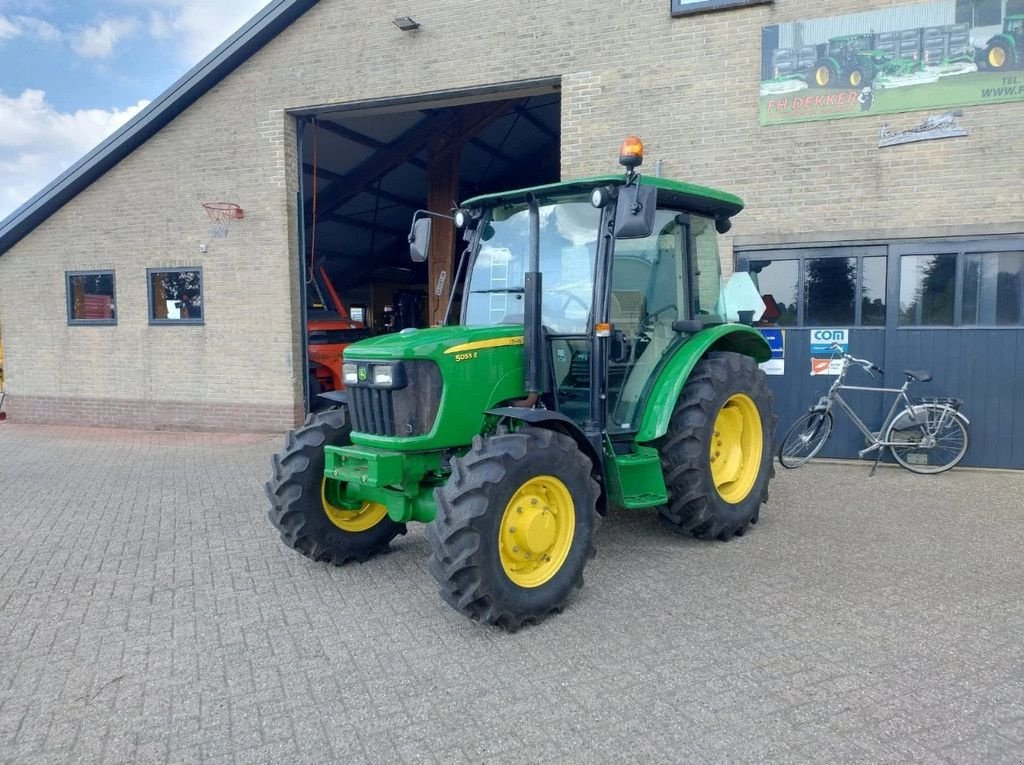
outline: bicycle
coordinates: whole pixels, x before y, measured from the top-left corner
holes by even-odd
[[[806,464],[821,450],[833,429],[833,406],[837,404],[865,436],[868,446],[857,454],[861,458],[875,451],[877,455],[871,472],[873,476],[884,449],[888,448],[897,463],[915,473],[934,474],[946,471],[957,465],[965,456],[969,442],[969,420],[959,411],[964,401],[954,398],[924,398],[914,402],[906,395],[911,382],[929,382],[933,377],[925,370],[904,370],[905,382],[901,388],[882,388],[844,385],[844,378],[852,365],[859,365],[874,379],[875,373],[884,374],[883,370],[872,362],[841,353],[842,363],[839,374],[826,395],[790,427],[780,445],[778,456],[782,467],[793,469]],[[898,394],[879,431],[872,432],[840,394],[844,390],[867,391]],[[833,343],[834,349],[841,352],[840,345]]]

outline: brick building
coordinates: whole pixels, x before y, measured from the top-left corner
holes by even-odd
[[[152,427],[283,430],[302,416],[309,379],[306,311],[323,297],[306,286],[321,265],[343,298],[375,332],[391,326],[402,305],[414,321],[435,321],[452,283],[439,279],[445,258],[432,259],[431,272],[404,264],[403,233],[416,206],[440,209],[477,191],[615,171],[616,150],[624,135],[636,133],[647,142],[647,171],[732,191],[748,204],[724,240],[723,259],[793,284],[777,320],[787,331],[787,374],[776,381],[782,421],[810,402],[806,328],[846,326],[863,351],[896,366],[932,365],[1003,443],[1004,456],[976,455],[975,463],[1024,467],[1024,407],[1004,392],[1024,369],[1024,284],[1024,188],[1016,148],[1024,137],[1024,102],[1007,91],[990,103],[964,103],[954,123],[962,136],[881,146],[880,136],[915,130],[944,107],[847,117],[837,112],[864,107],[864,81],[828,90],[814,77],[857,78],[842,61],[824,75],[818,62],[845,28],[828,21],[848,14],[891,13],[898,33],[969,25],[980,48],[1014,9],[1013,0],[976,4],[963,22],[963,3],[890,0],[657,0],[641,3],[435,0],[374,4],[335,0],[276,0],[140,115],[0,225],[0,317],[10,420]],[[951,256],[949,319],[907,318],[911,298],[897,306],[901,275],[906,293],[918,258]],[[865,298],[876,278],[875,301],[852,301],[849,315],[818,309],[809,274],[819,258],[844,258]],[[969,322],[964,305],[987,298],[964,287],[979,258],[1000,275],[998,317]],[[202,202],[237,203],[245,217],[211,222]],[[779,112],[813,108],[820,120],[777,119]],[[876,17],[861,18],[873,36],[887,34]]]

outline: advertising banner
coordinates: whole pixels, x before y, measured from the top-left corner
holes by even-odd
[[[810,19],[765,27],[762,32],[762,80],[760,86],[760,120],[762,125],[781,124],[1024,100],[1024,2],[1009,0],[992,4],[991,10],[982,2],[968,3],[935,1],[826,18]]]

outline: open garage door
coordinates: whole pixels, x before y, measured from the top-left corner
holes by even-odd
[[[389,102],[359,106],[323,107],[299,116],[303,259],[301,291],[305,295],[308,380],[307,403],[315,407],[317,393],[340,388],[341,353],[346,345],[364,337],[441,323],[450,297],[459,304],[458,284],[453,286],[457,247],[453,227],[437,226],[428,263],[412,263],[409,257],[407,236],[414,211],[423,209],[448,215],[460,200],[492,191],[557,182],[560,174],[560,96],[556,82],[522,88],[424,99],[414,103]]]

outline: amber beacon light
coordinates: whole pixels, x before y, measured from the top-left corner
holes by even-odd
[[[634,135],[629,135],[621,145],[619,161],[622,165],[631,170],[641,165],[643,161],[644,151],[644,146],[642,140],[638,137]]]

